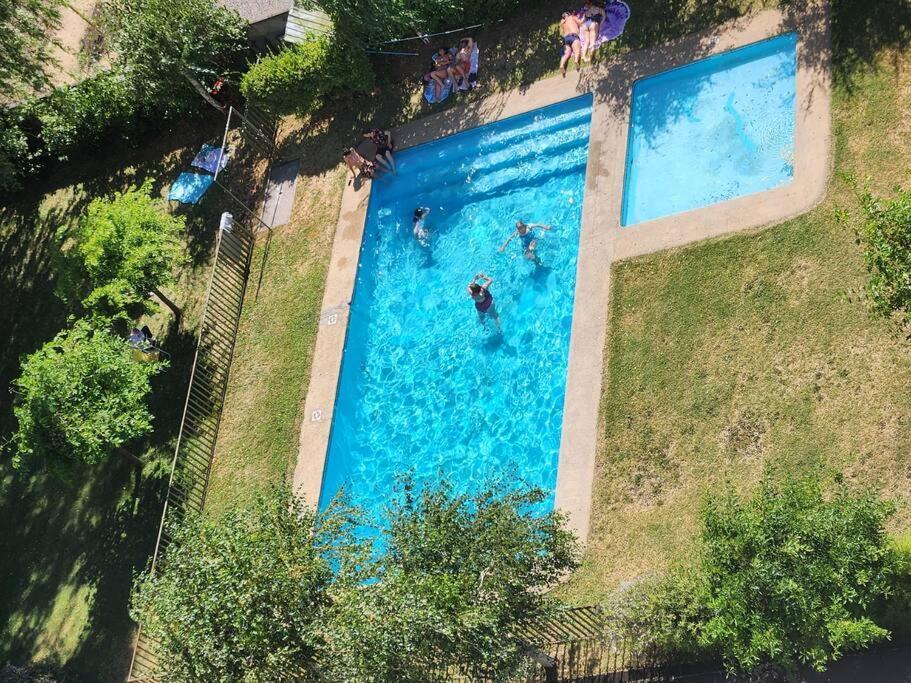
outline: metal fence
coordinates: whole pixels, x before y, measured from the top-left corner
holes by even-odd
[[[170,528],[189,514],[201,512],[204,506],[233,354],[255,241],[254,232],[244,223],[236,219],[230,231],[219,229],[214,262],[207,291],[202,322],[179,434],[172,463],[171,476],[152,562],[152,572],[171,541]],[[156,683],[155,643],[143,633],[140,626],[128,680],[134,683]]]

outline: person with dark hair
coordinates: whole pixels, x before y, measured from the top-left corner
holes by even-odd
[[[430,208],[426,207],[419,207],[414,210],[412,219],[413,225],[413,234],[415,238],[421,246],[425,247],[429,246],[429,233],[425,225],[426,216],[430,213]]]
[[[370,140],[376,145],[377,150],[375,156],[375,160],[386,170],[390,171],[397,176],[397,171],[394,159],[392,153],[395,148],[395,143],[391,131],[379,129],[373,129],[363,135]]]
[[[448,71],[449,75],[452,80],[454,89],[458,87],[458,82],[461,78],[463,82],[463,87],[468,87],[467,80],[471,70],[471,55],[474,48],[474,39],[469,37],[460,40],[459,45],[459,49],[455,57],[455,63]]]
[[[578,70],[581,59],[581,24],[574,14],[568,12],[564,12],[561,17],[560,28],[562,36],[563,53],[560,63],[560,72],[564,77],[566,74],[566,66],[571,56],[575,58],[575,63]]]
[[[445,46],[441,46],[433,56],[434,70],[430,72],[425,76],[425,80],[432,80],[434,84],[435,99],[439,100],[445,85],[444,79],[449,75],[450,67],[453,61],[453,57]]]
[[[494,301],[493,296],[488,289],[494,280],[482,272],[478,272],[468,286],[468,292],[474,303],[478,315],[479,321],[482,325],[486,324],[487,319],[491,319],[495,322],[498,332],[502,334],[502,329],[500,319]]]
[[[343,150],[342,157],[352,175],[352,180],[356,179],[358,172],[364,177],[371,179],[375,177],[376,172],[374,163],[366,159],[356,150],[352,147],[348,147]]]

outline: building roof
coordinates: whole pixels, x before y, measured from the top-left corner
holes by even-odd
[[[219,0],[219,4],[227,8],[237,11],[244,20],[251,24],[257,23],[289,12],[294,5],[294,0]]]

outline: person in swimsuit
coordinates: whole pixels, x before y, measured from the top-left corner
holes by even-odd
[[[516,221],[516,229],[503,244],[499,249],[501,253],[505,250],[507,246],[514,238],[518,237],[522,245],[524,258],[534,262],[538,266],[542,266],[541,262],[536,252],[537,238],[533,229],[539,229],[547,231],[552,230],[551,226],[540,224],[527,224],[520,220]]]
[[[473,38],[463,38],[459,43],[459,49],[455,58],[455,65],[450,68],[448,73],[453,82],[454,87],[458,87],[458,82],[461,78],[465,87],[467,87],[467,78],[471,69],[470,61],[472,52],[474,47],[474,42]]]
[[[433,61],[435,69],[425,76],[425,80],[431,80],[434,82],[435,96],[437,101],[441,95],[444,84],[444,79],[448,76],[453,59],[447,47],[440,47],[433,57]]]
[[[342,157],[346,164],[352,175],[352,180],[356,179],[358,171],[364,178],[373,179],[376,174],[376,169],[374,163],[366,159],[351,146],[343,150]]]
[[[584,15],[583,24],[586,37],[586,46],[584,51],[583,58],[586,62],[590,62],[593,55],[596,40],[600,31],[601,24],[604,19],[604,8],[591,1],[586,1],[583,6],[583,13]]]
[[[426,248],[429,244],[429,234],[425,224],[426,216],[430,213],[430,208],[426,207],[419,207],[414,210],[413,217],[413,234],[415,238],[421,246]]]
[[[494,302],[493,296],[489,291],[489,286],[492,284],[493,280],[482,272],[476,274],[472,281],[468,286],[468,292],[474,302],[480,324],[485,325],[487,318],[493,319],[496,325],[498,332],[502,334],[501,323]]]
[[[390,171],[397,176],[397,171],[392,152],[396,147],[390,130],[373,129],[363,135],[369,139],[376,145],[377,149],[375,157],[376,161],[386,170]]]
[[[571,56],[575,58],[576,67],[579,68],[581,57],[581,43],[580,39],[581,25],[576,16],[568,12],[564,12],[561,19],[560,28],[562,36],[563,46],[563,52],[560,64],[560,72],[565,78],[566,72],[566,66]]]

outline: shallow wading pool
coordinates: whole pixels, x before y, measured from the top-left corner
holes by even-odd
[[[343,484],[352,500],[371,514],[380,514],[400,474],[410,473],[418,484],[446,477],[458,492],[469,492],[490,476],[511,476],[551,492],[547,508],[552,508],[559,453],[592,104],[590,94],[398,153],[399,175],[373,182],[320,496],[320,508],[325,508]],[[491,323],[482,328],[465,287],[479,270],[494,278],[491,288],[503,325],[502,336]],[[540,267],[524,258],[517,239],[501,254],[498,249],[513,230],[517,219],[554,226],[539,236]],[[416,206],[428,206],[429,245],[423,247],[413,238],[411,216]]]
[[[633,87],[621,225],[628,226],[770,189],[790,182],[794,173],[794,137],[796,110],[797,33],[788,33],[636,81]]]

